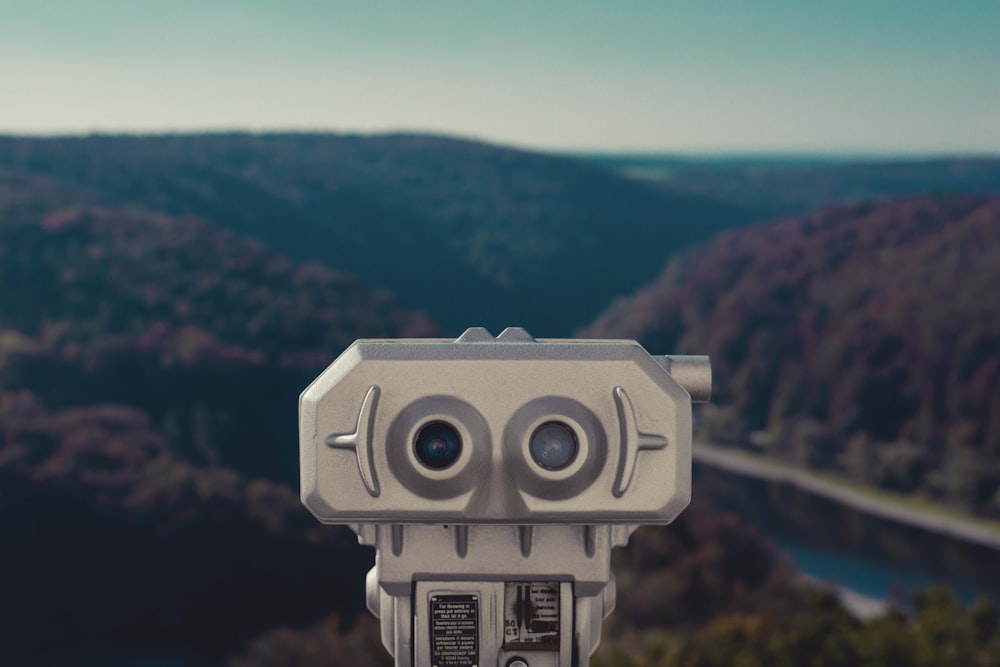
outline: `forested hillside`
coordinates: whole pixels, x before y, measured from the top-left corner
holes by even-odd
[[[434,335],[438,330],[426,316],[401,310],[389,295],[372,291],[353,278],[316,265],[295,264],[263,246],[201,221],[130,209],[108,209],[87,205],[49,210],[22,190],[0,202],[0,526],[5,546],[0,583],[5,599],[0,620],[7,631],[0,662],[32,657],[43,662],[82,657],[178,652],[220,656],[241,639],[279,623],[304,622],[333,609],[349,618],[363,605],[363,573],[372,560],[347,529],[319,526],[297,499],[297,393],[356,337]]]
[[[835,472],[883,488],[922,495],[990,516],[1000,516],[1000,345],[1000,198],[970,196],[916,199],[829,208],[805,216],[726,233],[669,261],[659,279],[631,298],[618,302],[584,332],[587,336],[633,336],[652,349],[712,355],[714,378],[713,409],[706,412],[705,434],[715,440],[751,446],[802,465]]]
[[[318,266],[294,264],[264,247],[200,221],[125,209],[111,210],[83,206],[52,211],[36,219],[7,212],[0,229],[0,326],[19,333],[0,373],[4,386],[29,390],[52,409],[104,402],[126,403],[144,411],[189,456],[205,463],[239,464],[240,470],[292,482],[297,478],[295,407],[299,391],[356,337],[422,336],[437,331],[425,316],[402,311],[387,294],[373,292],[350,277]]]
[[[455,140],[418,136],[207,135],[0,140],[0,491],[2,664],[73,665],[360,665],[387,660],[364,604],[364,573],[373,558],[348,529],[318,525],[298,501],[296,405],[300,391],[356,337],[444,336],[469,324],[525,324],[537,335],[565,334],[617,295],[653,278],[672,249],[756,218],[762,209],[705,195],[661,192],[578,161]],[[608,311],[587,333],[641,338],[654,352],[712,353],[717,397],[703,425],[707,434],[888,486],[938,497],[990,514],[996,503],[998,347],[998,200],[969,196],[844,207],[725,235],[673,259],[658,282]],[[990,664],[1000,653],[995,609],[984,602],[965,609],[944,591],[918,599],[912,619],[897,613],[868,624],[850,617],[832,597],[804,592],[790,563],[756,532],[697,493],[691,507],[670,527],[644,528],[614,557],[620,596],[595,665],[803,664],[931,665],[956,654],[967,664]]]
[[[209,665],[247,660],[269,663],[291,631],[290,652],[309,651],[312,624],[331,614],[338,629],[320,641],[347,648],[362,640],[366,654],[385,659],[376,635],[341,634],[370,632],[362,586],[373,556],[346,527],[320,526],[298,501],[296,404],[299,392],[354,338],[437,335],[436,326],[424,315],[400,309],[390,295],[371,290],[350,276],[313,264],[294,263],[262,245],[199,219],[87,204],[48,209],[43,180],[23,189],[9,182],[0,210],[0,528],[4,538],[0,623],[7,630],[0,663],[55,665],[95,663]],[[671,595],[635,596],[643,624],[701,625],[718,612],[757,609],[772,596],[798,605],[792,570],[755,532],[703,505],[684,520],[688,536],[683,540],[645,531],[632,548],[644,571],[673,582]],[[703,605],[678,615],[679,603],[705,592]],[[737,547],[719,558],[720,543]]]
[[[456,335],[471,325],[500,330],[507,326],[524,326],[538,336],[564,335],[595,317],[616,295],[631,291],[656,276],[663,254],[755,217],[752,213],[709,196],[663,192],[583,161],[462,140],[413,135],[357,136],[322,134],[217,134],[146,137],[111,136],[41,139],[0,137],[0,178],[15,188],[37,189],[49,208],[82,204],[106,207],[137,207],[174,216],[198,216],[262,242],[296,260],[317,260],[360,277],[366,284],[390,289],[406,306],[428,311],[448,332]]]

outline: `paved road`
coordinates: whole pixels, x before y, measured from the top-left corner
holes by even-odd
[[[744,476],[793,485],[807,492],[815,494],[872,515],[902,524],[914,526],[935,533],[1000,551],[1000,530],[996,531],[959,517],[925,513],[920,510],[884,501],[784,465],[779,462],[755,461],[753,455],[734,452],[721,447],[699,442],[693,447],[693,459],[699,463]]]

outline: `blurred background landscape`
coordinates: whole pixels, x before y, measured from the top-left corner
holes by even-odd
[[[1000,6],[970,2],[965,12],[890,2],[880,9],[852,2],[819,11],[650,5],[483,8],[387,3],[377,8],[253,3],[237,8],[121,3],[17,5],[0,0],[0,600],[0,665],[193,667],[392,665],[364,603],[364,575],[374,558],[348,528],[319,525],[299,503],[296,410],[300,391],[357,337],[454,337],[470,326],[522,326],[538,337],[633,337],[652,352],[712,355],[714,400],[696,411],[695,498],[673,526],[640,528],[614,559],[619,600],[591,664],[609,667],[768,665],[1000,666],[1000,85]]]

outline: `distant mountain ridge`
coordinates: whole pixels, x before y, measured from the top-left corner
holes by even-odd
[[[260,241],[295,259],[314,259],[356,275],[369,285],[388,288],[408,307],[426,310],[451,334],[476,324],[496,330],[512,325],[524,326],[537,335],[563,335],[590,320],[618,294],[631,291],[654,277],[664,254],[753,217],[747,211],[707,196],[662,192],[585,161],[448,138],[416,135],[355,136],[324,134],[206,134],[138,137],[100,136],[43,139],[0,137],[0,173],[48,189],[53,205],[90,204],[108,207],[131,206],[175,216],[196,216]]]
[[[590,159],[617,172],[666,191],[710,196],[759,213],[761,221],[805,213],[822,206],[859,203],[910,196],[1000,193],[1000,156],[875,157],[843,156],[734,156],[728,157],[653,155],[589,155]]]
[[[712,438],[744,443],[751,439],[771,454],[814,468],[829,470],[884,488],[923,495],[991,516],[1000,516],[1000,348],[1000,197],[973,196],[905,199],[876,204],[833,207],[788,220],[727,232],[670,260],[659,279],[629,299],[620,300],[583,333],[595,337],[635,337],[650,349],[712,354],[715,388],[706,428]]]

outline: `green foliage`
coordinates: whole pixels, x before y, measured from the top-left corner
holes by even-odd
[[[918,612],[911,618],[895,610],[868,622],[854,620],[826,593],[809,593],[805,605],[793,613],[781,615],[741,614],[723,615],[692,633],[655,630],[641,636],[625,633],[605,638],[592,664],[601,667],[986,667],[1000,665],[1000,634],[997,630],[997,610],[991,603],[983,599],[966,608],[958,603],[949,588],[931,588],[918,602]]]
[[[390,667],[396,663],[381,644],[379,622],[367,613],[359,616],[354,627],[349,630],[343,629],[339,617],[333,615],[318,625],[302,630],[286,628],[272,630],[249,643],[247,647],[227,663],[230,667]]]

